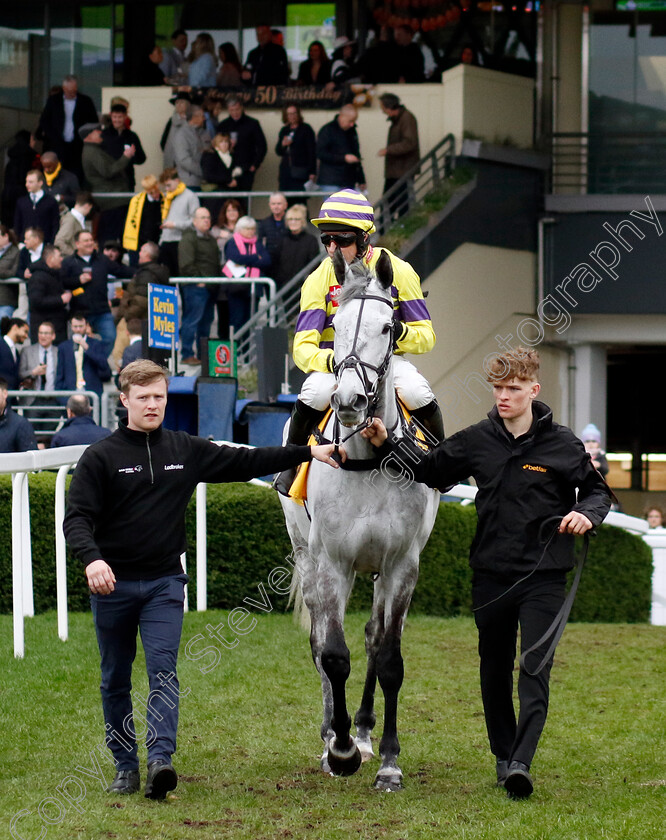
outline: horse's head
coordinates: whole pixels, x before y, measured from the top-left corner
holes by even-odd
[[[334,356],[337,385],[331,399],[331,404],[340,422],[346,426],[354,426],[364,421],[375,409],[381,385],[391,365],[395,325],[391,290],[393,271],[389,256],[383,251],[378,261],[375,274],[360,262],[347,267],[338,249],[333,256],[333,262],[342,290],[339,299],[339,307],[334,318],[335,339]]]

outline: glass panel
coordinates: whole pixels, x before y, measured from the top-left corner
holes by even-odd
[[[288,3],[286,9],[286,21],[285,46],[292,68],[292,78],[296,78],[298,74],[298,65],[308,58],[308,46],[315,40],[320,41],[324,46],[329,59],[333,51],[333,43],[336,36],[335,21],[335,3],[306,4],[302,3]]]
[[[595,15],[590,31],[589,64],[589,191],[604,193],[631,193],[646,190],[663,191],[665,186],[666,146],[662,138],[666,122],[666,13],[602,13]]]
[[[0,29],[0,105],[25,109],[32,107],[40,109],[43,98],[48,89],[40,72],[44,64],[38,59],[45,58],[46,50],[44,36],[44,3],[28,2],[21,3],[20,11],[3,7]],[[31,101],[31,83],[38,91],[36,104]]]

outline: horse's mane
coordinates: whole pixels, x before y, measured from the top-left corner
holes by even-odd
[[[365,266],[361,261],[355,262],[346,267],[346,276],[338,300],[339,304],[341,305],[361,295],[366,292],[369,284],[373,278],[374,274],[369,267]]]

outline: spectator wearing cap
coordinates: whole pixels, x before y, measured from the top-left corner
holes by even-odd
[[[0,377],[0,453],[18,452],[36,450],[38,446],[32,427],[27,419],[15,413],[8,403],[8,390],[13,389],[4,377]]]
[[[185,91],[179,91],[169,101],[174,107],[173,113],[165,125],[160,141],[160,146],[163,152],[163,162],[164,168],[169,168],[174,166],[173,144],[177,130],[188,122],[192,101],[189,92]]]
[[[167,49],[163,50],[163,58],[159,66],[164,76],[171,83],[184,83],[187,78],[187,66],[186,51],[188,44],[188,37],[186,32],[182,29],[177,29],[171,34],[172,47]]]
[[[352,104],[342,106],[337,118],[321,127],[317,138],[316,151],[319,162],[318,184],[322,191],[333,193],[345,188],[358,188],[364,191],[366,184],[365,176],[361,163],[359,142],[355,124],[359,113]]]
[[[109,436],[111,432],[108,428],[99,426],[94,421],[91,414],[91,406],[88,396],[84,394],[73,394],[68,398],[66,406],[67,419],[60,430],[53,437],[51,443],[52,448],[77,445],[88,445]]]
[[[339,36],[334,42],[334,47],[332,55],[331,80],[337,88],[341,87],[347,82],[358,76],[355,65],[356,55],[356,41],[350,39],[345,36]]]
[[[262,128],[257,120],[245,114],[243,105],[239,97],[231,95],[226,100],[228,117],[221,121],[217,128],[218,133],[228,134],[231,139],[235,162],[243,170],[242,174],[238,179],[238,190],[251,192],[256,172],[262,164],[267,152],[267,144]]]
[[[74,205],[76,194],[80,189],[79,179],[74,173],[64,169],[55,152],[50,151],[43,153],[41,157],[44,179],[44,190],[60,204],[70,208]]]
[[[78,91],[78,82],[76,76],[66,75],[62,83],[62,90],[49,97],[40,117],[36,136],[43,141],[43,151],[54,151],[65,169],[74,173],[81,181],[83,176],[82,165],[82,139],[78,131],[84,125],[96,122],[98,118],[97,111],[91,98]]]
[[[289,64],[285,48],[274,42],[270,25],[263,23],[255,28],[258,46],[249,52],[242,74],[243,81],[253,87],[264,85],[288,85],[290,74]]]
[[[100,123],[91,123],[82,127],[79,131],[84,143],[82,162],[88,188],[95,193],[126,192],[128,188],[128,176],[126,171],[131,165],[136,153],[136,148],[133,144],[125,147],[118,159],[103,148],[103,129]],[[107,198],[99,200],[102,212],[98,225],[97,235],[100,241],[121,238],[125,214],[125,207],[123,199],[112,199]]]
[[[102,132],[102,149],[110,154],[116,160],[120,159],[128,148],[134,148],[135,152],[130,158],[130,163],[122,170],[125,177],[125,191],[133,191],[135,187],[134,165],[140,165],[146,162],[146,156],[139,138],[137,134],[126,126],[128,110],[125,105],[118,103],[111,106],[109,117],[111,122]]]
[[[25,231],[28,227],[40,227],[44,234],[44,240],[47,244],[53,242],[59,227],[59,209],[58,202],[44,190],[44,174],[39,170],[34,169],[28,172],[25,183],[28,194],[18,199],[15,209],[14,218],[14,231],[19,239],[23,238]]]
[[[593,465],[604,478],[609,473],[609,465],[605,453],[601,448],[601,432],[595,424],[589,422],[581,432],[581,438],[587,452],[589,452]]]
[[[125,178],[125,187],[124,192],[132,192],[136,182],[134,176],[134,164],[140,165],[146,162],[146,156],[138,134],[127,127],[127,106],[119,102],[112,106],[108,116],[111,122],[102,132],[102,149],[118,161],[122,157],[126,149],[135,148],[129,163],[123,170]]]
[[[75,252],[76,235],[83,230],[91,230],[91,225],[87,218],[92,211],[94,206],[93,195],[88,191],[79,191],[76,195],[74,206],[61,217],[59,229],[54,243],[60,250],[64,257],[71,256]]]
[[[417,121],[413,114],[406,109],[396,94],[386,93],[380,96],[381,110],[387,115],[390,125],[388,135],[387,146],[379,150],[378,155],[385,157],[385,172],[384,193],[388,192],[399,180],[417,164],[420,158],[419,142]],[[406,184],[390,200],[390,211],[400,217],[409,210],[409,199],[408,192],[410,185]]]
[[[205,113],[203,107],[195,105],[191,107],[190,117],[187,123],[179,129],[175,136],[173,147],[175,162],[181,180],[192,190],[198,191],[201,187],[202,177],[201,159],[204,151],[210,148],[211,139],[205,128]]]

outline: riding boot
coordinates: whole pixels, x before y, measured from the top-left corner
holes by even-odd
[[[412,417],[416,419],[423,428],[430,443],[433,443],[433,438],[436,443],[442,442],[445,438],[442,414],[438,404],[436,400],[433,400],[425,406],[411,410]]]
[[[305,404],[300,399],[296,402],[292,412],[288,435],[287,444],[306,445],[312,430],[323,417],[326,412],[317,410]],[[296,476],[297,467],[293,467],[278,474],[273,483],[274,488],[284,496],[288,496],[292,484]]]

